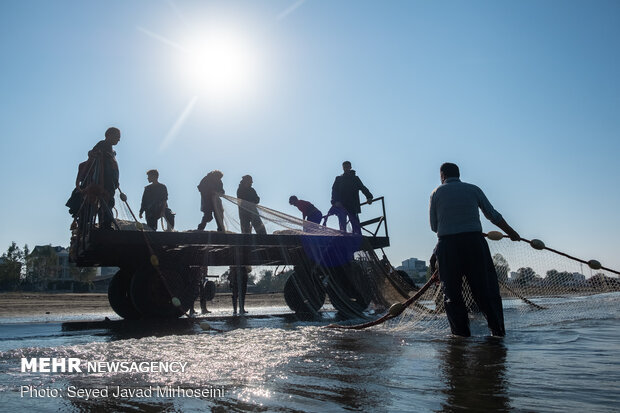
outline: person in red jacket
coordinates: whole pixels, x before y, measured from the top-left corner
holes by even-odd
[[[302,214],[303,219],[314,223],[319,224],[322,217],[321,211],[316,208],[313,204],[307,201],[299,199],[294,195],[289,198],[289,204],[295,206],[299,209]],[[304,232],[308,229],[304,224]]]

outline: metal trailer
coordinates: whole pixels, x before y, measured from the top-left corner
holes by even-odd
[[[206,273],[205,267],[220,266],[242,267],[251,266],[293,266],[294,270],[285,284],[284,295],[288,306],[298,314],[317,314],[328,295],[333,306],[345,316],[361,316],[372,298],[365,283],[363,274],[353,258],[356,251],[383,248],[389,246],[384,200],[382,196],[373,201],[381,201],[382,216],[361,223],[365,235],[341,234],[336,236],[279,232],[272,234],[243,234],[211,231],[159,232],[136,230],[113,230],[99,229],[93,224],[74,229],[71,246],[71,257],[78,266],[115,266],[120,268],[110,283],[108,296],[111,307],[120,316],[126,319],[178,317],[193,307],[202,273]],[[382,228],[383,235],[377,235]]]

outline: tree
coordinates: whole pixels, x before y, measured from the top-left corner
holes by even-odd
[[[48,287],[44,284],[51,278],[55,278],[59,270],[58,257],[54,249],[51,245],[36,247],[26,259],[28,270],[25,278],[25,282],[35,289],[42,289]]]
[[[2,255],[2,259],[0,265],[0,290],[15,290],[19,285],[21,278],[21,274],[24,261],[24,253],[16,243],[12,242],[11,246],[8,247],[7,252]],[[26,245],[24,249],[28,249]]]
[[[84,283],[91,283],[96,275],[96,268],[92,267],[78,267],[73,263],[70,268],[70,272],[72,276],[76,281]]]
[[[524,286],[530,286],[535,284],[542,278],[538,275],[537,275],[533,269],[529,267],[521,268],[518,269],[515,276],[514,281],[517,285]]]
[[[256,284],[257,290],[259,292],[267,292],[271,290],[271,287],[273,275],[273,271],[269,270],[263,270],[260,274],[261,276],[259,280]]]
[[[560,272],[554,269],[553,269],[546,272],[546,276],[545,279],[547,283],[551,285],[560,286],[570,284],[574,279],[574,275],[566,271]]]
[[[500,254],[498,253],[493,256],[493,262],[498,276],[498,280],[503,282],[507,282],[508,278],[508,274],[510,273],[510,268],[508,263],[506,259]]]
[[[256,284],[258,292],[276,292],[283,291],[284,285],[290,274],[293,270],[282,271],[275,275],[272,270],[262,270],[261,273],[261,277]]]
[[[598,289],[613,290],[615,291],[620,290],[620,282],[618,278],[610,277],[602,273],[598,273],[593,276],[586,281],[593,287]]]

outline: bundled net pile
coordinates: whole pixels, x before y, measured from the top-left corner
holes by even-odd
[[[180,314],[186,311],[190,296],[193,302],[196,276],[203,273],[233,272],[239,268],[258,276],[270,270],[273,277],[287,277],[282,286],[287,305],[300,315],[318,316],[321,310],[334,308],[343,319],[373,319],[386,312],[393,303],[402,302],[415,295],[418,288],[404,272],[395,270],[384,256],[380,258],[367,240],[259,205],[228,196],[223,196],[220,208],[212,222],[208,222],[206,230],[214,231],[218,218],[224,223],[225,233],[241,233],[240,214],[250,218],[255,233],[257,227],[269,235],[297,236],[302,242],[298,245],[289,245],[284,242],[277,252],[258,243],[244,249],[229,245],[182,246],[173,251],[180,257],[188,258],[192,265],[184,269],[159,266],[158,273],[170,299],[181,298]],[[604,269],[592,269],[588,265],[544,249],[536,249],[526,242],[513,242],[507,239],[488,241],[498,275],[506,314],[527,314],[529,322],[536,316],[547,320],[564,317],[568,302],[570,311],[591,310],[597,305],[590,297],[595,296],[617,300],[620,283],[616,272]],[[383,327],[423,330],[450,331],[443,307],[443,295],[439,283],[434,283],[400,315],[390,320]],[[144,239],[147,244],[152,232],[145,224],[137,224],[128,204],[120,199],[117,194],[115,213],[119,230],[144,231]],[[484,321],[464,280],[463,292],[472,318]],[[506,327],[510,328],[520,321],[520,317],[506,316]],[[94,212],[87,222],[96,227]],[[332,217],[328,225],[337,226],[336,218]],[[289,264],[279,263],[284,255]],[[163,254],[160,249],[155,255]]]

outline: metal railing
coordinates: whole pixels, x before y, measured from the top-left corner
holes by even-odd
[[[382,214],[381,216],[364,221],[360,223],[361,229],[375,238],[383,226],[384,232],[384,236],[388,238],[388,229],[386,215],[384,197],[382,196],[377,198],[372,199],[371,202],[374,203],[379,201],[381,202]],[[373,231],[365,227],[373,225],[376,224]],[[360,206],[369,205],[368,200],[367,202],[361,203]]]

